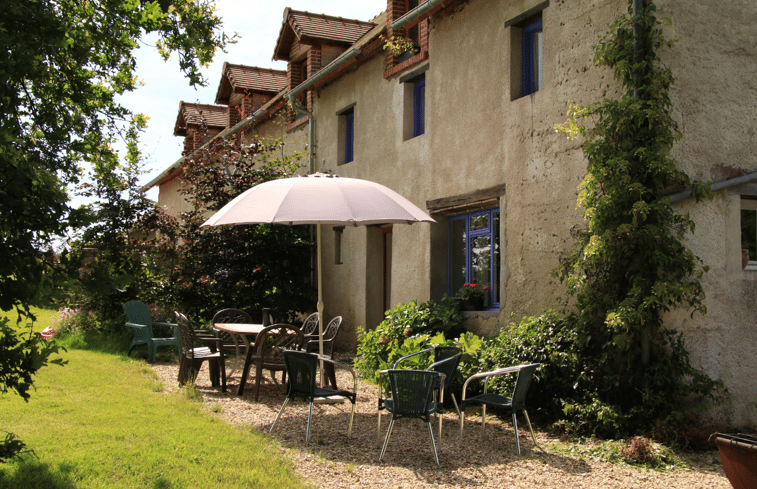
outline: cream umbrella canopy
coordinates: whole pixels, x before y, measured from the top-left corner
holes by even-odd
[[[317,228],[317,256],[319,335],[319,353],[323,355],[323,311],[321,257],[321,225],[355,226],[394,223],[435,222],[432,218],[400,194],[380,184],[364,180],[320,173],[285,178],[262,183],[247,190],[227,204],[203,224],[203,226],[273,223],[289,225],[315,224]]]

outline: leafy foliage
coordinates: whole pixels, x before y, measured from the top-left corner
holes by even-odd
[[[663,325],[663,314],[679,306],[705,314],[704,292],[700,281],[707,268],[683,243],[684,236],[696,228],[692,219],[675,211],[666,195],[672,190],[693,186],[699,199],[705,193],[677,168],[670,149],[680,136],[672,111],[669,89],[674,80],[672,72],[661,63],[659,50],[672,44],[664,38],[661,22],[655,17],[656,6],[651,2],[636,16],[621,17],[595,48],[595,64],[611,67],[625,92],[619,100],[605,100],[585,109],[571,107],[571,120],[557,130],[588,136],[583,146],[589,170],[580,187],[579,205],[583,205],[587,228],[578,232],[578,243],[557,271],[576,303],[576,340],[582,369],[576,379],[574,399],[565,403],[566,430],[613,436],[681,423],[685,410],[684,400],[689,394],[709,396],[715,384],[691,366],[681,337]],[[588,128],[581,119],[594,121],[594,128]],[[634,36],[634,23],[639,33]]]
[[[258,311],[266,306],[278,320],[293,320],[296,313],[310,309],[313,303],[313,290],[310,284],[310,257],[313,244],[307,226],[255,225],[200,227],[208,217],[207,211],[218,211],[239,194],[260,183],[293,175],[307,153],[286,151],[283,140],[248,134],[246,143],[235,137],[214,141],[192,154],[184,168],[185,196],[193,205],[194,210],[184,215],[177,232],[181,242],[175,250],[179,258],[174,279],[177,291],[175,299],[185,311],[204,319],[210,319],[220,308],[227,307]]]
[[[480,339],[470,333],[466,333],[462,324],[463,316],[457,309],[453,300],[445,296],[440,302],[429,301],[419,304],[415,301],[405,304],[398,304],[393,311],[387,311],[386,318],[373,331],[359,331],[357,355],[355,366],[364,377],[378,380],[378,371],[393,367],[394,362],[403,356],[434,346],[449,345],[464,345],[464,360],[474,360],[481,344]],[[409,360],[407,368],[425,368],[431,364],[430,356],[420,357]]]

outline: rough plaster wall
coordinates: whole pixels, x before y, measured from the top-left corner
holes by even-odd
[[[426,77],[426,135],[402,141],[403,87],[396,78],[384,81],[381,56],[321,91],[316,103],[317,169],[377,181],[395,189],[421,207],[429,200],[457,195],[505,183],[506,192],[502,199],[502,311],[474,314],[467,326],[479,334],[494,334],[514,319],[555,307],[565,288],[549,274],[573,243],[569,229],[583,225],[582,212],[576,208],[577,188],[587,169],[579,141],[569,141],[554,131],[554,124],[565,121],[568,101],[584,105],[618,95],[611,71],[593,66],[593,45],[628,5],[625,0],[586,2],[553,0],[544,12],[545,88],[534,94],[511,101],[510,73],[512,40],[503,23],[536,5],[538,1],[479,0],[468,3],[452,17],[432,23]],[[757,95],[757,2],[659,0],[660,14],[672,17],[671,37],[680,39],[673,50],[663,56],[677,77],[672,96],[683,137],[673,151],[680,166],[694,178],[715,180],[757,170],[754,154]],[[726,401],[713,414],[719,422],[740,426],[757,426],[757,381],[755,377],[757,273],[740,270],[739,197],[722,191],[710,202],[681,204],[681,212],[690,212],[698,228],[688,245],[711,269],[704,279],[708,315],[690,317],[687,310],[671,313],[667,322],[683,332],[694,363],[727,385]],[[430,225],[395,226],[392,304],[428,298],[432,264],[429,247]],[[358,271],[365,268],[365,233],[347,228],[342,245],[346,263],[329,272],[327,290],[340,314],[354,314],[356,324],[364,319],[366,279]],[[336,112],[354,102],[355,106],[355,162],[336,166]],[[356,325],[352,324],[348,343],[352,345]]]
[[[673,48],[663,53],[663,59],[677,77],[671,93],[676,119],[683,136],[672,152],[679,166],[694,179],[717,181],[757,171],[755,131],[757,127],[757,40],[757,3],[750,1],[721,2],[711,1],[689,3],[679,0],[658,1],[659,15],[672,19],[672,26],[666,29],[668,36],[678,40]],[[716,194],[714,200],[697,203],[688,201],[680,205],[680,212],[689,212],[696,225],[696,232],[686,243],[710,268],[703,281],[706,297],[707,314],[691,317],[683,310],[671,315],[670,323],[683,333],[694,364],[712,377],[723,380],[726,388],[725,401],[713,414],[716,421],[726,426],[757,428],[757,335],[755,331],[757,324],[757,272],[742,271],[740,257],[740,197],[723,189]]]

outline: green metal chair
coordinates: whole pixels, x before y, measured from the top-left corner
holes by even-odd
[[[315,399],[333,396],[346,397],[352,404],[352,409],[348,431],[348,438],[351,434],[355,409],[357,383],[355,371],[346,365],[337,364],[342,368],[350,371],[353,378],[353,387],[352,391],[321,388],[316,385],[317,373],[320,361],[336,366],[337,362],[316,354],[291,350],[283,351],[283,356],[289,379],[287,396],[269,430],[270,433],[290,400],[299,397],[309,403],[309,408],[306,443],[309,442],[311,431],[313,407]]]
[[[460,430],[460,440],[462,444],[464,427],[465,407],[471,405],[482,405],[482,434],[484,433],[486,421],[486,410],[487,406],[502,408],[508,410],[512,413],[518,452],[519,456],[521,452],[516,412],[521,410],[526,418],[535,445],[537,445],[536,440],[525,405],[525,398],[535,371],[539,364],[528,364],[498,369],[493,371],[475,374],[467,379],[463,387],[461,403]],[[518,372],[512,396],[508,397],[496,394],[487,393],[488,381],[489,377]],[[484,385],[483,393],[466,400],[466,393],[469,383],[478,380],[482,380]]]
[[[378,426],[380,437],[381,421],[381,410],[386,409],[391,415],[391,419],[382,448],[379,461],[383,459],[394,424],[395,420],[406,418],[413,418],[420,419],[426,422],[436,463],[440,466],[431,423],[431,415],[439,412],[440,403],[434,401],[434,395],[437,385],[444,386],[444,374],[435,371],[407,370],[392,370],[381,371],[379,377]],[[388,375],[391,394],[391,398],[382,398],[384,373]]]
[[[177,324],[152,321],[150,310],[148,306],[144,303],[136,300],[132,300],[123,304],[123,309],[127,317],[126,326],[134,329],[134,337],[127,353],[127,356],[135,346],[139,345],[146,344],[148,348],[148,363],[155,363],[155,356],[157,347],[168,346],[176,347],[179,355],[181,354],[181,342],[179,328]],[[171,337],[156,337],[153,330],[153,326],[160,326],[170,328],[172,333]]]

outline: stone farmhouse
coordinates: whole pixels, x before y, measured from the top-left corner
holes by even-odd
[[[492,336],[512,320],[556,308],[566,289],[550,273],[574,243],[570,229],[583,225],[582,210],[576,207],[578,186],[587,171],[580,140],[567,140],[553,125],[564,122],[569,101],[583,106],[618,94],[611,71],[593,66],[593,44],[628,7],[627,0],[387,0],[387,10],[366,22],[286,9],[273,57],[286,63],[286,72],[225,64],[214,105],[181,104],[174,135],[186,137],[185,157],[205,142],[194,137],[200,120],[221,137],[253,133],[282,136],[292,150],[311,150],[304,170],[377,181],[399,192],[432,215],[437,223],[326,230],[324,234],[324,285],[325,317],[344,316],[338,347],[355,349],[358,328],[374,328],[386,311],[400,303],[452,295],[467,281],[490,287],[485,309],[466,313],[470,331]],[[667,34],[678,42],[662,56],[677,78],[672,91],[675,117],[684,136],[673,149],[678,165],[694,179],[714,182],[715,199],[696,203],[684,193],[672,196],[680,213],[689,213],[698,226],[687,244],[711,268],[704,278],[707,314],[690,316],[690,310],[671,313],[666,323],[684,333],[693,362],[714,378],[722,379],[728,392],[718,417],[730,425],[757,426],[757,130],[757,2],[657,0],[658,16],[672,19]],[[159,204],[176,213],[183,209],[178,192],[183,157],[145,187],[159,186]],[[383,47],[395,35],[410,38],[413,49],[398,56]],[[298,112],[286,101],[295,100]]]

